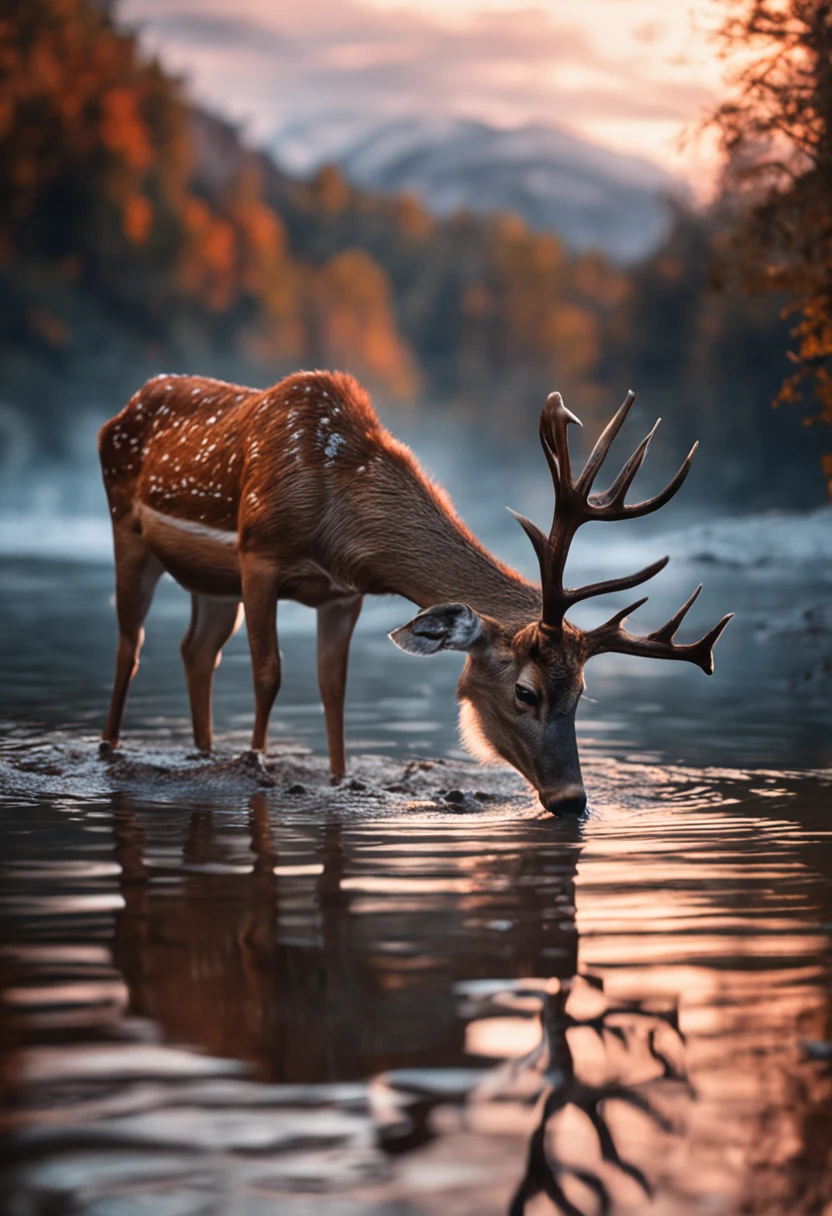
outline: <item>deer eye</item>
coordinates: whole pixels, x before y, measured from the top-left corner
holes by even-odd
[[[538,695],[530,689],[520,684],[516,684],[515,689],[515,695],[520,702],[531,707],[537,707],[538,703]]]

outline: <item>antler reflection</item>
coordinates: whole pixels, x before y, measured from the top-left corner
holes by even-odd
[[[692,1094],[685,1070],[657,1047],[656,1038],[659,1026],[667,1027],[682,1051],[685,1042],[675,1009],[667,1012],[646,1011],[632,1003],[613,1005],[592,1018],[575,1018],[565,1009],[572,988],[568,982],[546,1000],[542,1015],[542,1042],[533,1054],[538,1067],[547,1056],[549,1061],[542,1070],[551,1087],[543,1102],[539,1121],[531,1135],[525,1173],[510,1205],[509,1216],[523,1216],[528,1202],[542,1192],[564,1216],[587,1216],[583,1209],[574,1204],[563,1188],[562,1181],[571,1175],[595,1196],[600,1213],[610,1212],[612,1200],[608,1186],[595,1171],[561,1161],[547,1144],[552,1119],[569,1105],[585,1113],[595,1131],[602,1160],[636,1182],[649,1199],[653,1189],[643,1170],[620,1155],[602,1106],[609,1100],[619,1100],[647,1116],[659,1130],[669,1133],[675,1130],[673,1121],[655,1107],[638,1087],[615,1082],[597,1086],[584,1083],[576,1075],[573,1055],[566,1032],[576,1026],[593,1030],[603,1045],[605,1035],[610,1035],[627,1047],[630,1043],[625,1027],[611,1023],[610,1017],[625,1015],[657,1023],[649,1028],[646,1040],[648,1053],[661,1069],[658,1079],[679,1082]],[[601,981],[583,975],[582,980],[601,990]],[[518,1070],[529,1065],[530,1056],[513,1066]]]

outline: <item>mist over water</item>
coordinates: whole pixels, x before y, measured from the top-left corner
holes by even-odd
[[[684,638],[699,636],[727,610],[736,614],[716,651],[716,675],[708,680],[689,665],[636,661],[625,656],[600,656],[587,668],[589,691],[578,717],[583,732],[605,732],[608,746],[638,738],[677,758],[702,759],[702,745],[739,763],[826,764],[832,625],[828,598],[832,552],[832,509],[730,516],[717,514],[696,481],[697,462],[680,496],[657,516],[613,525],[593,523],[581,528],[570,553],[566,576],[574,585],[627,573],[667,554],[671,564],[644,588],[650,600],[632,619],[630,629],[645,633],[667,619],[701,581],[705,589],[684,625]],[[96,731],[109,693],[115,632],[111,531],[90,428],[83,442],[85,459],[6,484],[0,495],[0,559],[3,563],[3,649],[6,665],[0,707],[15,717],[33,707],[53,723],[74,727],[88,721]],[[354,722],[378,724],[373,746],[458,755],[454,690],[461,662],[447,653],[422,663],[398,652],[385,635],[413,615],[412,604],[389,597],[366,600],[353,642],[349,695]],[[491,551],[530,578],[538,577],[531,545],[504,507],[513,506],[548,528],[552,507],[552,486],[538,446],[498,449],[492,441],[449,421],[438,430],[398,426],[427,471],[448,490],[461,517]],[[177,731],[184,742],[190,731],[178,646],[189,620],[190,598],[166,576],[159,585],[148,622],[141,672],[131,692],[127,718],[141,728],[162,704],[177,712]],[[305,739],[320,752],[324,745],[323,717],[314,676],[314,612],[284,600],[279,606],[279,633],[284,656],[284,683],[275,710],[276,730]],[[241,741],[253,718],[250,667],[244,627],[225,649],[217,683],[215,713],[220,729],[239,731]],[[592,628],[635,597],[631,591],[576,606],[575,623]],[[641,473],[633,494],[646,497],[667,481],[668,465],[660,458]],[[612,465],[631,446],[622,436],[609,460]],[[64,690],[60,697],[43,696],[50,678]],[[42,640],[60,639],[58,657]]]

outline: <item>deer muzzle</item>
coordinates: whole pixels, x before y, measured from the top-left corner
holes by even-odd
[[[576,820],[580,818],[586,813],[587,801],[586,792],[581,784],[573,783],[557,789],[539,791],[539,797],[542,805],[549,813],[560,818]]]

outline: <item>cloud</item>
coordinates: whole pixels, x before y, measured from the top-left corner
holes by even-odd
[[[638,21],[600,0],[583,0],[580,6],[559,7],[565,19],[555,20],[554,6],[505,9],[448,6],[378,7],[359,0],[237,0],[232,9],[225,0],[122,0],[121,16],[141,29],[146,43],[176,70],[185,73],[199,99],[248,124],[254,138],[265,139],[288,124],[323,114],[342,112],[368,118],[407,113],[464,115],[503,125],[550,120],[586,134],[618,123],[633,141],[642,125],[649,155],[651,123],[664,140],[669,123],[684,124],[713,101],[713,87],[698,80],[695,67],[667,67],[681,46],[668,44],[661,73],[652,69],[660,59],[654,47],[667,43],[672,0],[666,0],[662,22]],[[599,4],[609,14],[599,26]]]
[[[655,43],[660,39],[664,30],[663,23],[656,21],[649,21],[638,25],[632,29],[632,35],[635,41],[641,43],[648,45]]]

